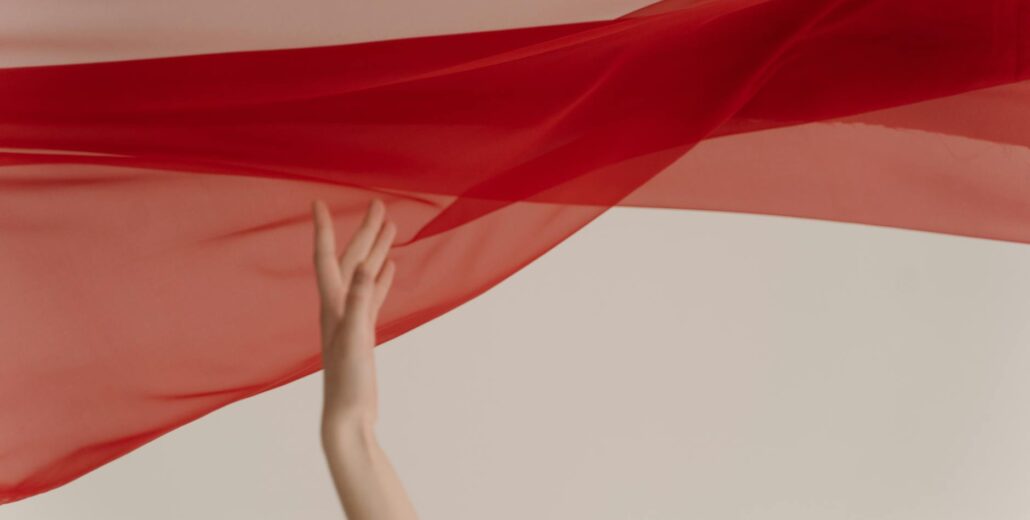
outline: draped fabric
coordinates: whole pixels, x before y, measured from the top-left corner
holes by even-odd
[[[329,202],[341,237],[352,232],[371,197],[382,197],[399,227],[396,280],[377,324],[380,345],[468,301],[542,255],[612,206],[717,210],[829,220],[1030,243],[1030,0],[665,0],[617,17],[598,20],[296,47],[0,67],[0,483],[0,504],[58,487],[206,413],[319,370],[320,359],[308,205],[314,197]]]

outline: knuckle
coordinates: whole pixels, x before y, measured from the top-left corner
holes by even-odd
[[[355,278],[362,282],[366,282],[371,278],[372,274],[372,269],[370,265],[366,263],[362,263],[357,266],[355,273]]]
[[[347,298],[352,301],[366,298],[369,293],[369,290],[365,284],[354,284],[348,291]]]

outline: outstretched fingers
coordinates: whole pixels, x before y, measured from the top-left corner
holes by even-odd
[[[312,205],[315,235],[314,240],[314,261],[322,311],[321,319],[324,339],[333,336],[342,328],[358,334],[374,333],[375,322],[395,277],[396,265],[388,256],[397,234],[397,226],[385,216],[385,204],[376,197],[370,203],[361,224],[352,236],[342,254],[337,256],[337,248],[331,213],[323,201],[317,199]]]

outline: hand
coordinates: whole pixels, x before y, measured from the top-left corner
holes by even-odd
[[[374,366],[375,328],[379,311],[387,295],[395,273],[395,263],[386,258],[396,234],[396,226],[385,217],[385,204],[377,198],[372,200],[361,224],[350,240],[344,252],[338,258],[332,218],[324,202],[315,201],[312,208],[315,228],[314,262],[321,303],[321,322],[322,354],[324,374],[323,431],[349,424],[373,425],[378,415],[377,389]]]
[[[379,311],[387,295],[394,276],[395,264],[386,258],[396,234],[396,226],[385,218],[385,206],[381,200],[373,199],[361,224],[350,240],[343,254],[337,257],[332,219],[327,207],[320,201],[314,202],[312,208],[315,230],[315,249],[314,260],[321,303],[322,356],[325,380],[322,425],[322,442],[331,474],[347,518],[354,520],[414,520],[418,517],[400,479],[372,432],[378,409],[374,362],[375,328]]]

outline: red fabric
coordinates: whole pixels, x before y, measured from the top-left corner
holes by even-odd
[[[844,221],[1030,243],[1030,2],[1019,0],[714,0],[701,3],[665,1],[616,20],[308,48],[0,69],[0,390],[0,504],[56,487],[217,408],[296,379],[319,369],[315,291],[310,263],[309,201],[317,196],[331,203],[341,236],[352,231],[370,196],[383,197],[400,228],[395,286],[381,314],[380,343],[397,336],[473,298],[541,255],[614,205],[738,211]]]

